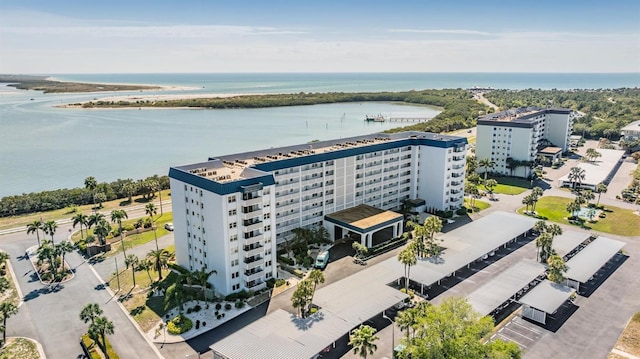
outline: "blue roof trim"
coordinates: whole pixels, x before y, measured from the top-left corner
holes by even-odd
[[[209,179],[174,168],[170,168],[169,177],[198,187],[220,195],[226,195],[241,192],[241,188],[252,185],[261,184],[266,186],[275,184],[275,180],[272,174],[266,174],[262,176],[224,183],[220,183]]]
[[[426,145],[426,146],[442,148],[453,148],[468,144],[466,138],[459,138],[448,140],[438,140],[423,138],[410,138],[402,140],[393,141],[365,146],[361,146],[339,150],[334,150],[329,152],[298,157],[256,164],[252,167],[267,172],[325,161],[334,160],[379,151],[408,146]]]
[[[399,217],[377,224],[373,226],[362,229],[345,222],[340,221],[329,217],[327,215],[323,218],[327,221],[347,228],[352,231],[363,234],[367,232],[379,230],[399,222],[403,221],[403,216],[399,214]]]

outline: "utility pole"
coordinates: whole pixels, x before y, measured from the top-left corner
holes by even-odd
[[[117,263],[117,259],[118,258],[114,257],[116,272],[117,281],[118,287],[118,291],[120,291],[120,287],[119,272]]]

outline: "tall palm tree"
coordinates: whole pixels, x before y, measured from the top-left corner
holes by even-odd
[[[56,233],[57,227],[58,227],[57,222],[51,220],[46,222],[43,225],[43,232],[46,234],[51,236],[51,240],[55,245],[54,238],[54,234]]]
[[[547,260],[548,266],[548,274],[547,276],[550,281],[557,283],[562,283],[565,279],[564,275],[568,269],[563,259],[555,254],[550,256]]]
[[[201,285],[203,292],[203,297],[205,301],[207,300],[206,293],[206,289],[209,277],[214,274],[217,274],[217,271],[215,269],[207,272],[205,268],[201,268],[200,270],[193,273],[193,276],[196,281]]]
[[[86,227],[87,225],[87,229],[89,229],[93,226],[98,224],[100,221],[105,220],[105,215],[101,213],[96,213],[98,212],[95,213],[88,216]]]
[[[102,314],[103,314],[103,311],[97,303],[91,303],[86,305],[82,308],[82,309],[80,313],[80,319],[85,323],[91,322],[92,324],[95,322],[95,318],[96,318]]]
[[[495,166],[495,162],[489,158],[485,158],[478,161],[478,167],[480,168],[484,168],[484,181],[488,180],[487,179],[487,176],[489,169],[493,169]]]
[[[585,170],[579,167],[572,167],[569,172],[568,177],[569,180],[572,184],[572,189],[574,189],[575,190],[577,185],[582,183],[582,180],[584,180],[586,176],[586,174]]]
[[[139,268],[143,270],[145,270],[148,275],[149,279],[149,282],[152,283],[153,281],[150,274],[150,269],[153,268],[153,263],[148,259],[144,259],[139,262],[138,267]]]
[[[149,202],[145,207],[145,213],[149,216],[152,227],[154,234],[155,243],[156,247],[156,250],[159,250],[158,242],[157,237],[157,233],[156,231],[157,229],[155,225],[155,221],[153,220],[153,216],[157,214],[157,210],[155,206],[152,202]]]
[[[5,301],[0,304],[0,316],[2,317],[3,325],[2,323],[3,333],[3,340],[2,345],[6,344],[6,336],[7,328],[6,323],[8,318],[12,316],[18,312],[18,307],[10,301]]]
[[[65,255],[66,253],[70,253],[74,251],[74,245],[69,241],[62,241],[56,245],[57,248],[59,253],[61,254],[62,258],[61,266],[62,266],[61,272],[64,273],[65,268],[64,267],[65,259]]]
[[[586,190],[581,193],[581,196],[586,203],[588,205],[591,200],[595,199],[595,194],[590,190]]]
[[[352,345],[354,349],[354,354],[357,354],[363,358],[366,359],[368,355],[373,355],[377,348],[375,341],[379,339],[375,334],[377,330],[367,325],[362,325],[358,328],[353,330],[349,337],[349,345]]]
[[[35,232],[37,236],[38,246],[39,248],[41,244],[40,242],[39,231],[42,227],[43,223],[42,220],[36,220],[31,223],[27,225],[27,234],[30,234]]]
[[[487,190],[491,197],[492,199],[493,197],[493,190],[498,184],[498,182],[494,179],[489,179],[484,182],[484,186],[486,190]]]
[[[398,253],[398,261],[404,265],[405,277],[405,292],[408,293],[408,286],[410,279],[410,267],[417,263],[417,257],[416,253],[411,246],[408,246],[404,249]]]
[[[550,254],[552,246],[553,236],[547,232],[542,232],[536,239],[537,255],[539,252],[539,260],[545,263]]]
[[[106,339],[106,335],[114,335],[115,329],[113,322],[109,321],[105,316],[95,318],[94,323],[90,325],[89,330],[90,335],[95,339],[99,338],[101,340],[97,341],[103,352],[105,358],[109,359],[107,352]]]
[[[566,209],[571,215],[571,217],[575,217],[575,213],[579,211],[580,209],[580,203],[576,201],[572,201],[567,204]]]
[[[544,193],[541,187],[534,187],[530,195],[532,196],[532,211],[536,212],[535,211],[536,205],[539,199],[543,194]]]
[[[105,219],[101,219],[96,225],[95,230],[94,228],[94,233],[98,239],[100,245],[105,245],[106,243],[106,238],[111,231],[111,225]]]
[[[80,226],[81,234],[81,238],[83,238],[84,237],[83,232],[83,226],[86,226],[88,223],[89,217],[86,215],[82,213],[77,213],[76,215],[72,217],[72,224],[74,229],[78,224]]]
[[[310,301],[310,299],[313,293],[313,284],[308,280],[306,279],[299,282],[294,292],[292,293],[291,300],[293,307],[298,309],[299,316],[305,319],[307,310],[306,309]]]
[[[98,183],[95,177],[91,176],[86,178],[84,182],[85,188],[91,191],[93,200],[93,209],[96,210],[96,208],[95,191],[98,185]]]
[[[606,193],[608,189],[607,185],[603,183],[600,183],[595,186],[595,192],[598,193],[598,198],[596,206],[597,208],[599,205],[600,198],[602,193]]]
[[[157,271],[159,276],[159,280],[162,280],[162,272],[161,274],[162,267],[166,266],[167,263],[170,256],[170,253],[165,249],[160,249],[158,250],[152,250],[148,252],[147,257],[151,259]]]
[[[134,254],[129,254],[125,259],[125,265],[128,270],[129,266],[131,266],[132,270],[133,289],[136,285],[135,273],[137,267],[140,261],[138,257]]]
[[[54,264],[54,258],[55,254],[54,247],[49,240],[43,240],[42,245],[38,248],[37,253],[38,265],[45,262],[49,262],[49,269],[53,274],[55,278],[56,268]]]
[[[308,280],[310,280],[313,285],[313,288],[310,301],[310,306],[312,304],[316,289],[317,285],[325,282],[325,278],[322,271],[318,269],[314,269],[309,273]]]
[[[120,240],[123,251],[123,254],[126,261],[126,257],[127,258],[123,232],[122,225],[122,220],[128,218],[128,215],[126,211],[122,209],[116,209],[111,212],[111,219],[112,223],[117,223],[118,225],[120,236]]]

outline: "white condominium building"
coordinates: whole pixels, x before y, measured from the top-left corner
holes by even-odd
[[[531,171],[529,166],[536,158],[540,150],[549,147],[550,152],[565,152],[569,148],[573,119],[573,112],[569,109],[539,108],[530,107],[504,111],[486,115],[478,119],[477,124],[476,155],[478,160],[489,158],[494,161],[495,167],[491,171],[506,175],[512,175],[522,177],[528,177]],[[484,168],[477,171],[483,172]]]
[[[175,230],[176,259],[178,264],[190,270],[216,270],[217,274],[210,277],[210,281],[220,293],[227,294],[244,289],[253,290],[264,288],[266,280],[276,277],[276,245],[291,237],[292,230],[300,227],[309,228],[326,227],[334,240],[343,235],[343,231],[324,216],[360,205],[367,205],[382,210],[399,209],[405,200],[413,200],[424,208],[443,210],[455,210],[463,205],[466,138],[419,132],[405,132],[395,134],[376,134],[209,158],[206,162],[174,167],[169,172]],[[343,229],[357,228],[345,223]]]

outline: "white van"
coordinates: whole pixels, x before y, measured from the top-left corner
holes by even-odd
[[[315,262],[314,267],[318,269],[323,269],[327,266],[329,259],[329,253],[328,251],[324,251],[319,253],[317,257]]]

